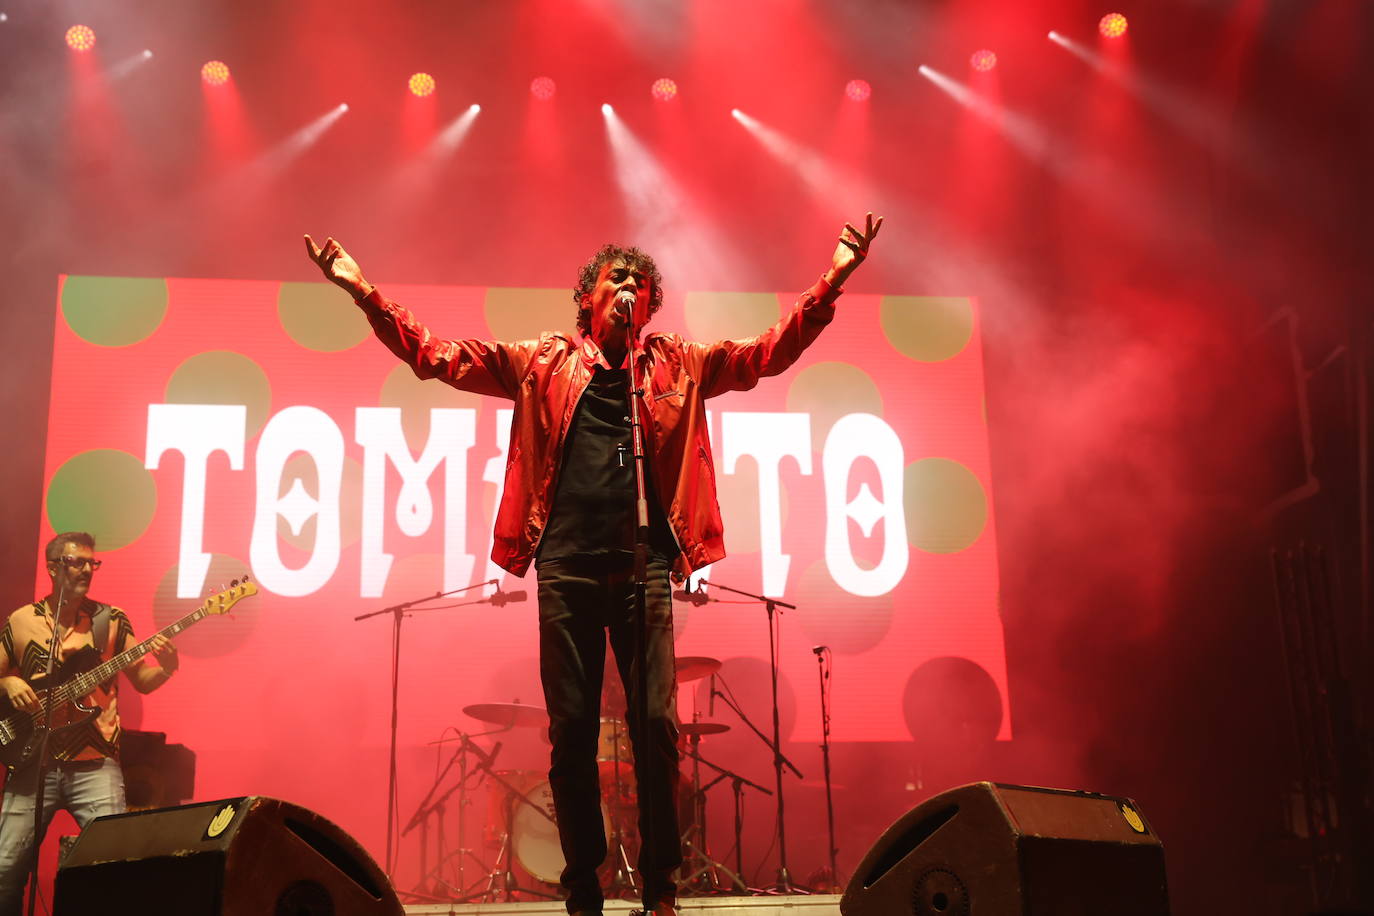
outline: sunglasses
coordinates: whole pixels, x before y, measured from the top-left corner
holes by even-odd
[[[57,560],[69,569],[74,570],[81,570],[84,566],[89,565],[93,571],[99,569],[104,561],[92,558],[65,556]]]

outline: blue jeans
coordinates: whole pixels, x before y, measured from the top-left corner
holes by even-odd
[[[82,830],[95,817],[125,812],[126,807],[124,778],[118,762],[110,758],[53,764],[46,774],[44,798],[44,819],[39,837],[40,841],[57,809],[66,808]],[[32,863],[29,857],[32,847],[37,766],[28,768],[9,775],[0,804],[0,916],[19,916],[22,910],[24,889]]]

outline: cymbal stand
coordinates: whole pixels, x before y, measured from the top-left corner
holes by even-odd
[[[499,899],[510,902],[515,900],[514,893],[528,894],[550,899],[558,899],[558,895],[538,889],[520,886],[516,881],[514,870],[513,829],[516,805],[524,804],[552,823],[555,819],[545,810],[531,801],[509,781],[493,770],[485,768],[487,775],[504,788],[507,794],[503,808],[505,822],[498,854],[484,890],[469,895],[457,902],[465,902],[479,898],[484,902],[495,902]],[[478,768],[484,768],[480,762]]]
[[[796,610],[795,605],[725,586],[713,581],[703,580],[702,584],[764,603],[768,617],[772,714],[772,739],[768,739],[745,718],[745,723],[769,745],[773,753],[777,800],[777,819],[776,823],[779,852],[779,866],[777,870],[777,881],[765,890],[770,893],[785,895],[810,893],[809,889],[793,883],[788,869],[783,782],[783,767],[787,766],[800,780],[802,773],[782,754],[780,740],[780,721],[778,696],[779,664],[777,653],[779,608]],[[744,719],[743,714],[735,704],[730,703],[731,708]]]
[[[437,776],[435,781],[401,833],[401,839],[418,826],[421,830],[420,877],[416,885],[415,895],[430,897],[428,893],[419,890],[429,880],[459,893],[466,887],[464,864],[465,856],[471,856],[487,871],[487,865],[469,849],[464,847],[466,814],[470,801],[467,797],[470,777],[476,775],[475,787],[492,766],[502,747],[502,742],[497,741],[489,753],[485,752],[471,740],[472,736],[459,732],[459,745]],[[459,849],[447,853],[444,821],[447,801],[456,791],[459,795],[458,806],[458,831]],[[437,815],[437,842],[435,866],[431,869],[427,865],[429,819],[431,814]],[[443,879],[441,870],[455,855],[458,859],[457,885],[452,885]],[[459,779],[437,798],[433,797],[456,762],[459,764]],[[469,771],[469,755],[475,756],[479,764],[475,770]],[[510,729],[498,729],[484,734],[502,733]]]
[[[611,882],[610,891],[615,894],[638,894],[640,888],[625,840],[625,832],[622,828],[621,809],[627,807],[626,801],[631,795],[626,790],[626,777],[633,772],[633,760],[621,760],[621,746],[618,735],[613,735],[612,778],[612,791],[608,794],[602,786],[602,803],[607,806],[610,831],[607,838],[608,848],[615,856],[616,869]]]
[[[702,757],[699,750],[701,735],[692,735],[686,754],[693,759],[692,785],[693,823],[684,836],[687,858],[683,866],[684,877],[680,883],[685,888],[691,888],[694,892],[708,894],[723,894],[733,890],[744,894],[751,891],[742,877],[742,864],[739,843],[742,826],[740,794],[744,785],[771,796],[770,790]],[[732,870],[720,862],[711,858],[707,844],[706,818],[707,792],[716,785],[728,778],[733,780],[736,797],[736,869]],[[702,764],[718,772],[705,786],[701,782],[701,768]],[[718,872],[723,872],[730,877],[731,883],[727,885],[721,882]],[[703,885],[700,878],[707,879]]]

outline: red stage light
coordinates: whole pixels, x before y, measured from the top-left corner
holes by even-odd
[[[856,79],[848,82],[845,87],[845,93],[848,98],[853,101],[858,102],[866,101],[870,98],[872,90],[870,85],[866,80]]]
[[[981,72],[987,72],[992,70],[997,64],[997,55],[992,51],[985,48],[974,53],[970,59],[970,63],[973,68]]]
[[[678,91],[676,83],[671,79],[665,77],[655,80],[651,87],[651,94],[657,101],[669,101],[675,98]]]
[[[202,81],[211,86],[221,86],[227,83],[230,77],[230,70],[224,62],[217,60],[213,60],[204,64],[201,70]]]
[[[1119,13],[1112,13],[1104,16],[1099,23],[1099,33],[1106,38],[1119,38],[1127,32],[1128,22],[1125,16]]]
[[[74,25],[68,29],[65,35],[66,44],[72,49],[79,52],[89,51],[94,46],[96,39],[94,31],[90,27],[83,25]]]
[[[556,92],[556,85],[554,80],[548,77],[541,76],[534,79],[530,85],[530,92],[536,98],[543,101],[547,101],[553,98]]]
[[[426,97],[434,93],[436,86],[436,82],[433,76],[424,72],[418,72],[410,76],[408,83],[409,91],[417,97]]]

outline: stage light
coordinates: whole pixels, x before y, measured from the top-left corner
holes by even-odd
[[[736,108],[731,108],[730,115],[737,120],[741,120],[743,113],[740,109]]]
[[[434,93],[436,86],[436,82],[433,76],[424,72],[418,72],[411,75],[408,82],[409,92],[418,97],[427,97]]]
[[[65,35],[65,41],[72,50],[83,52],[89,51],[94,46],[96,39],[94,31],[90,27],[83,25],[74,25],[68,29]]]
[[[845,87],[845,95],[851,100],[857,102],[867,101],[870,97],[872,92],[870,84],[866,81],[861,79],[856,79],[848,82]]]
[[[612,106],[608,103],[603,103],[601,106],[601,110],[604,115],[611,115],[614,110]]]
[[[678,92],[677,85],[672,79],[666,77],[655,80],[651,87],[651,94],[653,98],[659,101],[669,101],[675,98]]]
[[[469,106],[469,110],[472,114],[476,114],[480,112],[481,108],[480,104],[474,103]]]
[[[144,60],[150,59],[154,56],[152,51],[150,49],[146,49],[142,52],[142,56]]]
[[[987,49],[984,49],[974,52],[970,59],[970,63],[973,69],[982,72],[988,72],[995,68],[997,61],[997,55],[992,51]]]
[[[1119,13],[1111,13],[1102,17],[1099,23],[1099,31],[1102,36],[1109,39],[1122,37],[1128,29],[1128,22],[1125,16]]]
[[[534,79],[530,85],[530,91],[533,96],[542,101],[547,101],[552,99],[556,92],[556,85],[553,79],[541,76]]]
[[[8,14],[0,11],[0,23],[7,22],[8,18]]]
[[[224,86],[230,78],[230,70],[224,62],[217,60],[213,60],[204,64],[201,69],[202,81],[211,86]]]
[[[349,109],[349,105],[346,103],[342,103],[335,109],[340,113],[346,113]]]

